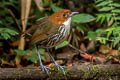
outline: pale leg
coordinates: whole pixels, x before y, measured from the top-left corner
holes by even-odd
[[[54,63],[58,70],[62,69],[60,70],[62,70],[64,75],[65,75],[65,72],[63,66],[60,66],[55,60],[50,53],[49,49],[47,49],[48,51],[48,53]]]

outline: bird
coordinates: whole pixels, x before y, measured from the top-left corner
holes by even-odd
[[[25,33],[25,34],[29,35],[30,39],[29,43],[30,45],[35,44],[36,46],[38,57],[42,70],[48,72],[48,67],[44,66],[41,59],[40,54],[40,50],[39,52],[38,48],[46,48],[48,51],[48,53],[51,59],[54,63],[58,70],[60,70],[61,69],[65,75],[65,72],[63,66],[60,66],[55,60],[50,53],[49,49],[54,47],[58,45],[64,41],[68,36],[70,32],[70,29],[71,19],[73,15],[78,14],[78,12],[72,12],[71,10],[67,9],[63,9],[61,10],[60,10],[52,14],[51,16],[45,17],[42,19],[36,22],[35,25],[28,29]]]

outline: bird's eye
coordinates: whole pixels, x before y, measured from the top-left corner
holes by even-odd
[[[62,14],[63,17],[67,17],[68,15],[65,13]]]

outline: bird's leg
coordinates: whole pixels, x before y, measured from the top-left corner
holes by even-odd
[[[47,49],[48,51],[48,53],[54,63],[58,70],[62,69],[60,70],[62,70],[64,75],[65,75],[65,72],[63,66],[60,66],[55,60],[50,53],[49,49]]]
[[[44,66],[41,59],[40,55],[40,51],[37,50],[38,57],[40,64],[41,67],[43,71],[47,72],[48,75],[48,69],[49,67]]]

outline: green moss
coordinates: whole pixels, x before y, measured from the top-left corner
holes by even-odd
[[[95,65],[91,65],[92,67],[93,73],[96,74],[100,73],[99,68]]]
[[[80,72],[84,72],[82,73],[84,74],[82,78],[85,79],[87,79],[90,75],[90,73],[88,69],[82,67],[78,67],[78,69]]]
[[[70,75],[70,71],[68,69],[64,69],[64,70],[66,74],[67,75],[64,75],[62,70],[60,69],[59,71],[56,67],[52,67],[50,70],[50,72],[49,76],[50,80],[54,78],[55,80],[55,75],[59,75],[59,77],[60,79],[66,77],[69,73]],[[58,77],[57,78],[58,80]]]

